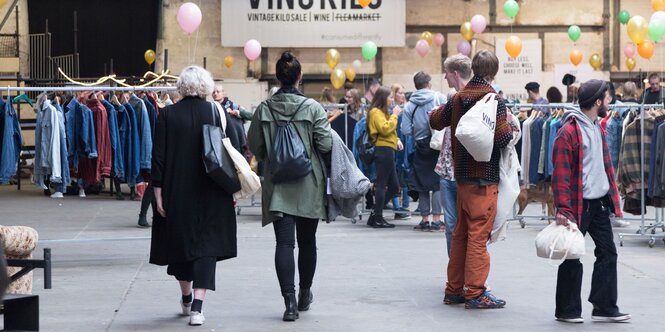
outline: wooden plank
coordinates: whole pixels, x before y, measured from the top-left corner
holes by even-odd
[[[22,132],[23,144],[25,146],[34,146],[35,144],[35,130],[33,129],[28,129],[26,130],[22,129],[21,134]]]

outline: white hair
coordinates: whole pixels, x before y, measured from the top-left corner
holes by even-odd
[[[211,94],[215,86],[211,73],[199,66],[193,65],[183,69],[176,83],[178,93],[182,96],[206,97]]]

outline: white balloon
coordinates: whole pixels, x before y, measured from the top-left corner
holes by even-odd
[[[355,70],[358,71],[361,69],[362,64],[360,60],[357,59],[353,61],[352,64]]]
[[[665,12],[661,11],[657,11],[652,14],[650,21],[652,21],[655,19],[660,21],[664,23],[665,25]]]

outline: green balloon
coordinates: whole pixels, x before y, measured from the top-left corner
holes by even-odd
[[[377,46],[374,42],[370,41],[368,41],[363,44],[362,49],[362,54],[365,59],[369,61],[373,59],[376,56],[377,52]]]
[[[624,10],[622,10],[619,14],[619,22],[622,24],[626,24],[630,19],[630,14],[628,11]]]
[[[581,34],[581,30],[578,25],[573,25],[569,27],[568,31],[568,35],[570,39],[574,42],[575,42],[580,38]]]
[[[648,34],[650,38],[651,39],[656,43],[658,43],[662,38],[665,33],[665,24],[661,21],[656,19],[651,21],[648,26]]]
[[[518,14],[519,10],[519,4],[514,0],[508,0],[504,5],[504,11],[507,16],[511,18],[513,18]]]

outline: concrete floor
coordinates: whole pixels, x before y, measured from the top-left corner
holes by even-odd
[[[591,305],[585,302],[583,315],[588,322],[581,325],[567,325],[553,321],[556,268],[535,255],[534,237],[545,225],[544,221],[530,220],[524,230],[516,223],[511,224],[507,240],[491,246],[492,264],[489,282],[494,293],[508,301],[503,310],[476,311],[442,304],[447,259],[444,233],[424,233],[411,230],[418,220],[415,216],[409,221],[398,221],[396,229],[376,230],[344,220],[320,225],[318,234],[319,262],[313,289],[315,300],[311,310],[294,323],[281,322],[283,304],[273,264],[274,238],[272,227],[261,228],[258,208],[244,208],[238,220],[238,258],[217,264],[217,291],[208,293],[203,310],[207,320],[203,328],[187,327],[188,318],[179,316],[179,289],[175,280],[166,275],[166,268],[148,264],[150,230],[136,227],[139,202],[117,201],[106,196],[70,197],[53,201],[32,188],[16,191],[15,187],[2,186],[0,190],[0,225],[29,225],[39,230],[40,242],[34,256],[41,259],[43,247],[51,247],[53,258],[53,289],[43,289],[43,273],[38,269],[34,275],[34,293],[40,296],[41,328],[45,331],[180,331],[192,329],[214,331],[434,331],[466,330],[473,331],[602,331],[662,331],[665,302],[665,247],[660,240],[650,249],[645,239],[626,239],[624,247],[619,247],[619,305],[622,310],[633,314],[633,320],[626,324],[599,324],[590,322]],[[593,257],[589,255],[584,261],[586,271],[583,289],[583,300],[588,296]],[[532,203],[527,214],[540,214],[540,205]],[[593,251],[592,241],[587,239],[589,254]]]

